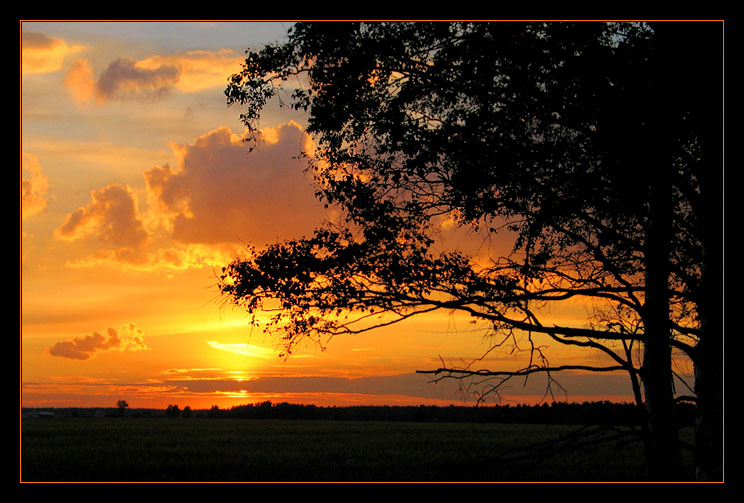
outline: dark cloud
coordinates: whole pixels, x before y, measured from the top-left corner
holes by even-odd
[[[427,399],[460,401],[466,399],[472,403],[477,397],[477,393],[483,390],[483,386],[473,386],[471,396],[465,396],[463,391],[468,381],[444,380],[435,384],[431,382],[431,377],[424,374],[402,374],[391,376],[380,376],[356,378],[332,377],[263,377],[255,379],[239,381],[227,379],[207,379],[169,380],[167,384],[177,386],[183,391],[195,393],[238,392],[272,394],[333,394],[390,395],[416,397]],[[565,388],[568,395],[556,394],[556,399],[560,400],[573,397],[584,397],[627,396],[630,401],[632,392],[627,376],[618,374],[599,375],[593,374],[580,375],[576,374],[565,374],[553,377]],[[527,380],[521,379],[505,386],[502,390],[502,395],[510,397],[525,396],[539,397],[545,395],[547,383],[545,376],[536,375]]]
[[[41,33],[36,32],[22,31],[22,48],[27,49],[31,48],[35,49],[48,48],[53,47],[57,42],[56,40]]]
[[[96,94],[100,100],[106,101],[111,99],[153,101],[167,96],[179,79],[182,72],[179,67],[165,64],[155,69],[142,68],[137,66],[134,60],[124,58],[120,58],[111,63],[102,73],[95,84]]]
[[[142,332],[132,324],[125,324],[117,330],[113,328],[107,328],[105,336],[95,331],[92,335],[74,338],[70,341],[65,341],[57,343],[48,349],[48,353],[53,356],[79,360],[87,360],[96,353],[113,349],[123,351],[127,350],[134,351],[150,349],[144,343]]]

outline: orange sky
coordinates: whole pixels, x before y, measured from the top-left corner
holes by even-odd
[[[308,232],[327,215],[314,198],[312,185],[295,156],[309,140],[303,133],[303,117],[271,106],[264,117],[264,145],[251,153],[241,141],[239,110],[226,107],[223,91],[229,74],[238,70],[244,49],[283,37],[287,23],[70,23],[22,22],[21,27],[21,398],[23,406],[114,406],[118,399],[126,399],[131,407],[164,407],[170,403],[197,408],[264,401],[327,404],[464,404],[455,383],[436,385],[414,372],[438,367],[441,359],[464,363],[482,355],[487,349],[484,331],[465,318],[445,313],[356,337],[334,339],[324,353],[311,346],[286,361],[277,358],[276,342],[249,328],[244,313],[223,304],[216,287],[216,271],[242,252],[245,243],[262,244]],[[632,398],[626,375],[565,378],[571,401]],[[534,380],[526,387],[516,383],[506,397],[518,402],[542,399],[543,381]],[[489,354],[490,367],[515,366],[513,355]],[[580,357],[558,347],[551,353],[563,362]],[[576,310],[551,314],[571,320]],[[449,239],[459,247],[461,235],[451,234]]]

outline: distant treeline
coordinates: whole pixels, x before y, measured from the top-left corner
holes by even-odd
[[[552,404],[530,405],[458,406],[353,406],[329,407],[284,403],[266,402],[242,405],[224,409],[214,406],[210,409],[191,410],[188,406],[181,410],[171,405],[167,410],[148,409],[131,409],[126,412],[127,417],[224,418],[267,419],[337,420],[444,422],[478,422],[526,424],[639,425],[643,422],[643,413],[635,404],[604,401],[576,403],[553,402]],[[88,409],[65,408],[42,410],[53,413],[55,417],[117,416],[116,409]],[[678,403],[676,411],[679,426],[694,425],[694,405],[687,403]],[[23,409],[23,415],[28,418],[41,409]]]

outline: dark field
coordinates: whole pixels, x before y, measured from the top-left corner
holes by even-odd
[[[496,456],[506,451],[532,443],[548,441],[577,430],[574,425],[426,423],[365,421],[145,418],[23,418],[21,434],[21,482],[86,481],[171,481],[275,481],[630,481],[642,479],[642,445],[612,443],[569,449],[539,463],[498,460]]]

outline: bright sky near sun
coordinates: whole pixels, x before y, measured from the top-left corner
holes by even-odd
[[[240,110],[226,106],[224,91],[228,77],[239,70],[244,50],[284,38],[290,23],[182,22],[21,22],[21,397],[23,406],[114,406],[118,399],[126,399],[131,407],[164,407],[171,403],[194,408],[221,407],[267,400],[322,404],[461,404],[456,383],[436,386],[414,371],[437,368],[441,359],[469,361],[485,353],[484,330],[448,313],[352,338],[335,338],[324,353],[311,346],[286,361],[278,357],[277,342],[250,328],[244,312],[223,303],[215,284],[220,268],[242,253],[245,243],[263,244],[308,233],[326,216],[297,155],[311,143],[303,131],[303,116],[272,105],[263,116],[265,144],[251,153],[241,139]],[[576,384],[572,400],[614,398],[631,400],[626,376],[603,376],[601,382],[566,378]],[[542,383],[523,388],[518,384],[514,395],[541,395]],[[503,367],[512,357],[491,355]]]

